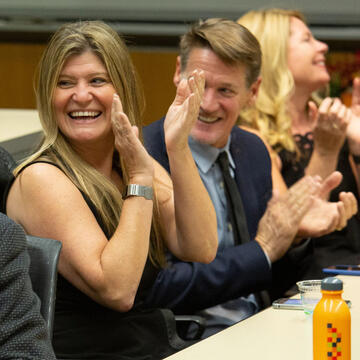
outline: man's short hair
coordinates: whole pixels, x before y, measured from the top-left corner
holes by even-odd
[[[181,37],[180,46],[181,71],[185,71],[190,52],[194,48],[207,48],[211,50],[225,63],[231,65],[244,65],[246,68],[246,83],[248,87],[257,79],[260,73],[261,65],[261,49],[258,41],[245,27],[231,20],[215,18],[205,20],[201,20],[191,26],[189,31]]]

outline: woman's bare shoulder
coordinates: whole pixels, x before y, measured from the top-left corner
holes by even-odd
[[[65,175],[60,169],[58,166],[49,162],[45,162],[41,161],[42,162],[36,162],[26,165],[25,166],[20,172],[17,177],[18,178],[24,178],[30,180],[33,178],[37,178],[38,181],[39,179],[40,178],[45,178],[48,176],[54,176],[62,174]]]
[[[37,190],[41,192],[45,192],[52,189],[66,185],[72,184],[72,183],[65,173],[59,168],[51,163],[39,162],[38,163],[34,163],[27,166],[17,175],[16,179],[12,188],[17,188],[18,186],[20,191],[28,191],[33,192]]]
[[[7,211],[10,217],[14,217],[11,215],[19,214],[19,208],[18,204],[22,204],[25,208],[36,203],[40,203],[47,204],[58,200],[60,194],[64,195],[77,189],[63,171],[62,171],[57,167],[49,163],[34,163],[23,169],[17,176],[10,190],[7,201]]]

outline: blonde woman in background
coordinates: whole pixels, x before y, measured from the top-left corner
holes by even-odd
[[[137,77],[126,46],[116,32],[103,22],[92,21],[64,25],[55,33],[47,47],[40,62],[37,95],[38,108],[44,132],[44,139],[39,150],[15,170],[16,179],[11,188],[7,203],[7,214],[23,226],[28,234],[60,240],[63,246],[60,256],[53,343],[56,354],[60,359],[160,359],[176,351],[185,344],[174,342],[171,313],[157,309],[143,310],[142,303],[158,272],[165,265],[164,252],[168,250],[185,261],[210,262],[215,256],[217,247],[216,220],[214,209],[200,178],[187,143],[188,133],[197,117],[204,86],[204,74],[200,71],[194,71],[188,80],[183,80],[165,120],[166,145],[172,172],[172,182],[165,170],[147,153],[137,135],[141,125],[142,100]]]
[[[263,54],[263,63],[261,73],[262,80],[255,106],[244,111],[241,118],[242,124],[254,128],[262,137],[267,144],[272,159],[274,187],[282,191],[305,175],[320,175],[323,179],[336,169],[344,175],[341,185],[331,193],[331,200],[342,199],[344,191],[352,191],[359,200],[359,190],[358,174],[360,167],[357,163],[360,143],[355,130],[359,121],[350,110],[343,105],[339,99],[326,98],[317,107],[314,92],[322,89],[328,85],[330,78],[325,65],[325,58],[328,48],[326,44],[315,39],[307,26],[303,14],[297,11],[278,9],[270,9],[259,11],[249,11],[237,21],[247,27],[259,40]],[[313,242],[315,253],[314,261],[305,277],[323,277],[322,268],[335,263],[360,263],[360,222],[356,216],[348,222],[348,226]]]

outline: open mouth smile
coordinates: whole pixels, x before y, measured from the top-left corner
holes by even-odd
[[[211,117],[203,116],[199,115],[198,118],[199,121],[206,123],[213,123],[221,119],[218,117]]]
[[[102,113],[101,111],[74,111],[68,113],[69,117],[75,120],[93,120],[99,117]]]

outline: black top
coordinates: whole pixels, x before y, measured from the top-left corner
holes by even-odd
[[[138,290],[134,307],[129,312],[119,312],[105,307],[97,303],[75,287],[60,274],[58,278],[53,341],[53,346],[58,359],[84,359],[103,360],[107,359],[126,360],[130,359],[141,360],[155,360],[164,358],[184,347],[184,343],[175,338],[175,323],[171,312],[155,309],[143,310],[142,305],[143,299],[156,278],[158,271],[148,259],[144,271]],[[87,196],[82,193],[85,200],[108,239],[112,234],[108,234],[95,206]]]
[[[360,222],[359,215],[357,214],[348,221],[347,227],[340,231],[336,231],[332,233],[313,240],[314,250],[314,259],[307,271],[304,277],[305,279],[316,278],[323,278],[327,276],[322,272],[322,268],[332,265],[339,264],[360,264]],[[282,163],[282,175],[288,187],[305,175],[305,169],[309,162],[313,149],[313,140],[312,133],[308,133],[304,135],[294,135],[301,156],[297,157],[295,153],[283,150],[279,153]],[[338,161],[337,170],[341,172],[343,176],[343,180],[339,186],[331,192],[330,201],[338,201],[340,191],[352,191],[359,201],[359,196],[355,178],[349,162],[349,150],[346,142],[340,152]]]

